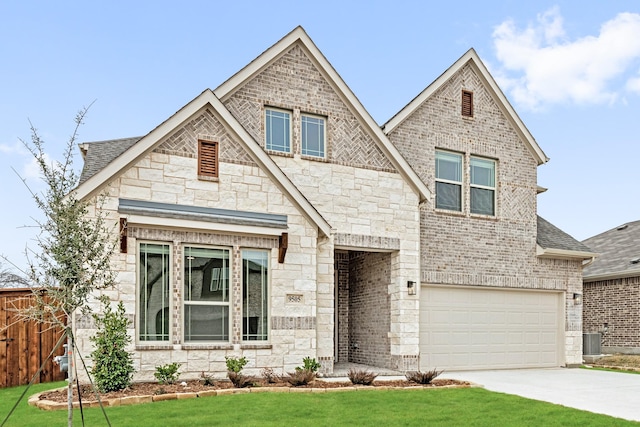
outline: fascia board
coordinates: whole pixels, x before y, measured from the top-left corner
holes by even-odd
[[[214,94],[224,103],[242,84],[282,55],[287,52],[291,45],[298,43],[330,84],[332,84],[336,92],[359,120],[366,125],[365,129],[369,130],[370,135],[378,144],[384,153],[391,161],[394,166],[419,195],[421,201],[431,199],[431,192],[409,165],[379,126],[373,119],[334,68],[301,27],[298,27],[262,54],[230,79],[214,90]]]
[[[398,113],[382,126],[386,135],[390,133],[410,116],[418,108],[452,77],[456,73],[468,63],[472,65],[485,86],[489,88],[491,93],[499,107],[511,123],[520,137],[525,143],[539,165],[546,163],[549,159],[545,154],[537,143],[534,138],[513,108],[506,97],[476,53],[474,49],[470,49],[459,59]]]
[[[561,249],[548,248],[544,248],[539,245],[537,245],[536,255],[541,258],[579,259],[586,260],[595,258],[598,254],[590,252],[578,251],[567,250]]]
[[[583,282],[587,283],[599,281],[618,279],[640,276],[640,269],[633,269],[635,270],[630,270],[622,272],[617,272],[601,274],[597,274],[585,276],[583,276]]]

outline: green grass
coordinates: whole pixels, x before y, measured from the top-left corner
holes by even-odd
[[[556,426],[620,426],[637,424],[623,420],[505,394],[491,392],[480,388],[463,389],[417,390],[381,390],[329,393],[292,394],[288,393],[263,393],[219,396],[118,407],[107,408],[108,416],[113,426],[252,426],[344,426],[363,425],[396,426],[514,426],[533,425]],[[7,423],[6,426],[53,426],[66,425],[67,410],[47,412],[28,406],[25,399]],[[3,420],[25,387],[0,389],[0,415]],[[99,408],[85,409],[86,426],[107,426]],[[62,386],[60,383],[33,386],[28,395],[47,389]],[[80,414],[77,410],[74,415],[74,425],[81,425]]]

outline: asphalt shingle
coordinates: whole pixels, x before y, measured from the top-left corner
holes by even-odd
[[[556,249],[580,252],[592,252],[591,248],[575,239],[571,236],[547,221],[538,215],[537,220],[537,242],[542,248],[549,249]]]
[[[640,264],[637,260],[635,264],[631,261],[640,259],[640,221],[627,223],[602,233],[582,241],[600,255],[591,265],[585,268],[583,273],[584,277],[617,274],[623,275],[636,271],[640,274]]]
[[[81,184],[97,173],[141,139],[141,137],[133,137],[131,138],[126,138],[111,140],[92,142],[85,143],[87,150],[84,161],[84,165],[79,182]]]

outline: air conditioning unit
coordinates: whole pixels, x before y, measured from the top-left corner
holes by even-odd
[[[583,355],[601,355],[601,333],[583,333]]]

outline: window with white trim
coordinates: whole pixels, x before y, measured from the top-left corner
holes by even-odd
[[[325,137],[325,118],[303,114],[301,116],[301,154],[307,156],[318,157],[325,158],[325,153],[326,142]]]
[[[495,216],[495,180],[496,162],[493,160],[472,156],[470,160],[470,213]]]
[[[138,272],[139,280],[138,289],[139,293],[138,306],[138,334],[139,341],[155,341],[168,342],[170,338],[170,311],[171,295],[170,291],[171,267],[170,257],[171,249],[170,244],[139,243],[139,261]]]
[[[273,151],[277,151],[287,153],[291,153],[291,113],[287,111],[268,108],[265,111],[265,122],[266,149]]]
[[[184,250],[184,308],[183,312],[184,330],[184,342],[214,341],[229,341],[230,291],[229,281],[230,273],[229,263],[230,258],[228,249],[205,248],[186,246]]]
[[[436,208],[455,211],[462,211],[462,188],[463,176],[462,172],[463,158],[463,154],[443,151],[436,151],[435,159],[436,193]]]
[[[269,251],[261,250],[246,249],[242,251],[242,340],[247,341],[254,340],[263,341],[268,339],[268,300],[269,270]]]

